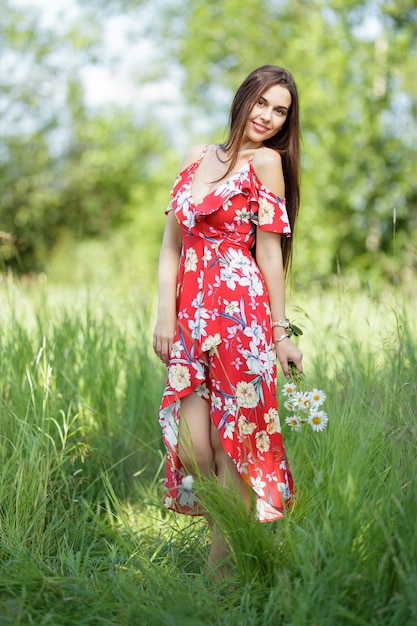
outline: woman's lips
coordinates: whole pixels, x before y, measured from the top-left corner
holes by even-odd
[[[256,131],[260,133],[264,133],[268,131],[268,128],[256,122],[253,122],[253,125]]]

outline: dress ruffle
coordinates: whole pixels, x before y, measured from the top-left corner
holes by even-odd
[[[194,391],[209,403],[211,419],[216,426],[225,449],[236,465],[238,472],[256,493],[258,519],[268,521],[281,517],[292,496],[293,485],[280,430],[276,392],[276,365],[268,297],[262,275],[251,253],[257,227],[287,235],[291,234],[284,199],[278,198],[260,182],[250,161],[195,205],[192,195],[192,183],[198,161],[181,172],[174,184],[169,209],[173,209],[181,227],[183,246],[178,274],[177,297],[178,320],[168,371],[168,378],[159,414],[167,454],[165,503],[170,509],[189,514],[200,514],[190,479],[186,475],[178,456],[178,428],[181,398]]]

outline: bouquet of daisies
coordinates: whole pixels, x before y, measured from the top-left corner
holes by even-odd
[[[326,399],[326,395],[323,391],[316,388],[312,388],[307,382],[303,375],[299,373],[295,366],[290,365],[290,378],[282,388],[282,393],[285,398],[284,406],[290,414],[285,420],[292,430],[300,432],[306,423],[316,432],[324,431],[328,423],[328,418],[327,414],[323,409],[323,405]]]

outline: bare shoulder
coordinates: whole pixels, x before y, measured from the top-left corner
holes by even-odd
[[[181,171],[197,161],[201,154],[206,144],[197,144],[188,148],[184,156],[181,167]]]
[[[281,156],[275,149],[264,147],[256,152],[252,162],[256,175],[263,184],[266,187],[276,195],[281,197],[285,197],[285,189]]]

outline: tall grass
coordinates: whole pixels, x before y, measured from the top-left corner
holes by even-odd
[[[297,489],[296,503],[282,521],[261,525],[247,518],[238,502],[209,485],[206,494],[211,513],[228,537],[234,557],[232,578],[207,586],[202,574],[211,535],[202,519],[170,514],[161,507],[163,454],[156,415],[166,372],[150,352],[151,309],[128,298],[117,302],[93,294],[80,300],[67,291],[62,301],[43,287],[43,296],[13,283],[1,287],[0,426],[0,624],[106,625],[191,625],[300,626],[378,625],[407,626],[417,623],[417,510],[416,327],[413,302],[375,300],[369,295],[321,294],[309,299],[296,298],[299,305],[289,315],[305,328],[300,344],[305,354],[306,373],[312,382],[326,391],[330,425],[323,433],[283,431]]]

